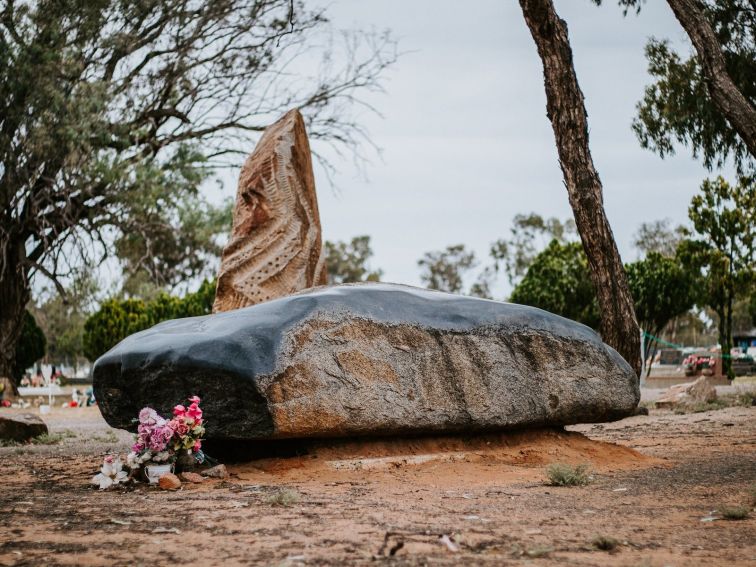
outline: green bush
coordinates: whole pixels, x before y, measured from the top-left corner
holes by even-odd
[[[165,320],[210,314],[215,295],[215,281],[204,281],[197,291],[180,298],[164,293],[159,294],[154,300],[147,302],[137,299],[129,299],[123,300],[111,299],[103,303],[98,311],[88,318],[84,326],[83,346],[85,356],[92,362],[129,335],[151,327]]]
[[[16,353],[16,357],[13,372],[13,378],[17,385],[23,376],[25,370],[31,366],[45,355],[47,345],[47,341],[42,329],[38,326],[34,317],[27,309],[24,314],[22,330]]]

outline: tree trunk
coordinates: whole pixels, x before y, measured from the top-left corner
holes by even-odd
[[[733,293],[731,289],[728,295],[727,302],[724,308],[724,319],[723,334],[720,338],[723,372],[729,380],[733,380],[735,376],[733,368],[731,355],[732,343],[732,327]]]
[[[603,340],[618,351],[629,363],[637,374],[641,376],[640,333],[624,269],[603,205],[602,185],[590,155],[587,118],[583,95],[579,87],[573,64],[566,23],[558,17],[551,0],[520,0],[521,8],[536,45],[543,64],[547,102],[547,114],[554,130],[560,163],[576,223],[591,270],[591,274],[602,316],[600,328]]]
[[[23,325],[25,308],[30,296],[27,273],[24,266],[25,254],[24,250],[21,246],[9,248],[8,262],[3,263],[0,273],[0,378],[9,378],[16,387],[16,378],[13,374],[17,348]]]
[[[707,89],[716,107],[726,118],[730,124],[743,140],[752,156],[756,157],[756,109],[740,91],[728,73],[719,41],[697,0],[668,0],[668,3],[693,44],[707,85]]]

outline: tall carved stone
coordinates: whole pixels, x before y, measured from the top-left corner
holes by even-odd
[[[310,151],[304,120],[297,109],[290,111],[268,128],[241,169],[230,239],[223,252],[213,311],[219,312],[232,310],[288,295],[326,282],[320,223]]]

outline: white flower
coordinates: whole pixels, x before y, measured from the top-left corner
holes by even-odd
[[[96,475],[92,478],[92,484],[99,485],[99,489],[106,489],[112,486],[126,481],[128,477],[128,473],[122,470],[123,466],[120,457],[106,456],[100,473]]]
[[[139,457],[136,453],[132,451],[127,455],[126,460],[126,464],[130,469],[134,469],[138,468],[141,464],[139,458]]]
[[[140,457],[139,457],[138,461],[141,465],[142,464],[149,461],[152,457],[152,452],[148,450]]]
[[[151,458],[155,462],[162,462],[167,461],[170,456],[170,455],[169,451],[163,451],[156,454]]]

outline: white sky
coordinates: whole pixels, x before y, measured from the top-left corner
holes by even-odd
[[[514,214],[532,212],[563,219],[572,216],[558,163],[551,126],[546,116],[541,64],[516,0],[336,0],[325,3],[335,28],[390,28],[399,39],[399,51],[407,52],[387,75],[386,94],[368,97],[385,117],[364,116],[375,142],[383,149],[383,157],[368,165],[365,179],[348,156],[334,159],[338,192],[332,191],[323,172],[315,169],[324,239],[345,240],[360,234],[370,234],[375,254],[372,265],[384,269],[384,280],[419,285],[417,261],[424,252],[463,242],[485,260],[490,242],[508,235]],[[631,238],[641,222],[668,217],[685,223],[689,201],[708,172],[682,147],[677,156],[663,160],[640,147],[629,126],[645,85],[649,83],[643,49],[648,37],[667,37],[687,51],[686,37],[665,2],[650,0],[639,15],[624,16],[613,0],[598,8],[588,0],[556,0],[557,11],[568,23],[578,78],[586,99],[594,160],[604,185],[605,207],[624,261],[637,259]],[[236,191],[236,173],[224,177],[223,193],[231,197]]]

